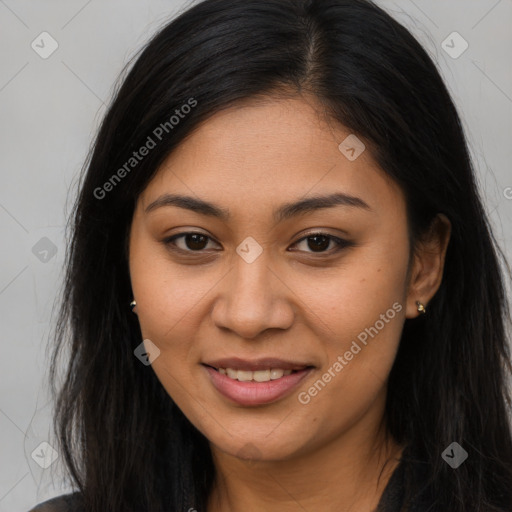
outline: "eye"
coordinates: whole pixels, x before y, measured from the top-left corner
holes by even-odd
[[[213,239],[202,233],[196,232],[184,232],[170,237],[165,239],[163,242],[166,246],[170,245],[174,246],[177,250],[184,252],[201,252],[207,245],[206,241]],[[181,248],[175,241],[180,239],[184,240]]]
[[[173,246],[172,249],[183,252],[195,252],[197,253],[204,252],[208,245],[208,241],[214,241],[211,237],[199,232],[185,232],[174,235],[163,240],[164,245],[169,246]],[[307,247],[312,250],[304,252],[321,253],[330,252],[335,253],[347,247],[350,247],[353,243],[325,233],[320,232],[316,232],[310,234],[296,242],[294,246],[307,241]],[[332,242],[335,246],[334,249],[327,250]],[[176,241],[182,239],[181,247]]]
[[[313,253],[324,253],[326,252],[335,253],[354,244],[350,242],[326,233],[318,232],[309,234],[294,244],[294,246],[303,242],[307,242],[307,247],[311,249]],[[335,248],[327,251],[326,249],[330,246],[331,242],[335,243]]]

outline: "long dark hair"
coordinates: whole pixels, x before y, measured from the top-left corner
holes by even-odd
[[[424,463],[426,474],[416,488],[416,502],[433,511],[509,511],[512,505],[512,437],[508,415],[511,406],[506,382],[512,367],[505,333],[510,320],[500,259],[507,265],[494,239],[478,191],[459,115],[433,62],[411,34],[378,6],[366,0],[207,0],[189,8],[155,35],[139,54],[118,87],[84,167],[70,228],[61,310],[56,327],[50,379],[56,403],[54,426],[69,474],[81,492],[87,511],[184,511],[191,507],[204,512],[215,473],[208,441],[177,408],[150,367],[142,365],[132,352],[142,339],[136,315],[128,308],[132,297],[127,259],[128,234],[136,200],[166,157],[202,121],[237,102],[257,96],[313,94],[329,116],[366,141],[373,157],[386,173],[400,185],[406,199],[412,244],[420,238],[438,212],[446,215],[453,225],[442,284],[423,317],[406,321],[398,353],[389,380],[386,415],[387,429],[397,442],[408,445],[416,461]],[[441,457],[441,452],[455,440],[470,454],[467,460],[454,470]],[[66,348],[70,352],[63,382],[57,385],[57,358]],[[155,144],[145,157],[130,162],[134,152],[147,143],[150,137]]]

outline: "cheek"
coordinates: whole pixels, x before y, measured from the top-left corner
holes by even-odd
[[[191,343],[199,328],[198,316],[202,307],[201,300],[211,286],[204,290],[205,284],[193,283],[179,276],[169,274],[170,265],[161,265],[154,260],[154,265],[139,273],[134,280],[134,291],[137,295],[138,307],[138,318],[143,338],[152,340],[161,352],[150,366],[167,393],[184,413],[195,423],[201,423],[203,420],[201,416],[202,408],[197,406],[196,371],[200,369],[197,362],[200,358],[198,347]]]
[[[407,294],[407,267],[409,258],[407,240],[397,238],[383,242],[375,241],[365,247],[359,248],[343,260],[342,264],[331,272],[318,279],[297,280],[294,287],[318,318],[319,336],[323,325],[325,329],[324,337],[331,339],[331,346],[335,346],[337,350],[342,349],[364,329],[374,325],[385,314],[384,321],[399,315],[397,309],[405,309],[405,301]],[[390,322],[386,324],[386,331],[392,331],[390,325],[398,322]],[[394,334],[395,339],[400,333],[400,327]],[[395,303],[399,305],[392,309]]]
[[[164,343],[167,338],[171,338],[175,340],[186,339],[179,334],[182,329],[186,330],[206,293],[215,284],[211,276],[207,273],[200,274],[195,266],[180,266],[172,262],[163,245],[157,242],[141,229],[132,234],[132,243],[130,249],[130,274],[133,293],[137,300],[137,313],[143,336]],[[180,346],[179,341],[176,346]]]
[[[315,296],[319,299],[314,306],[315,313],[324,321],[316,324],[325,332],[323,325],[329,329],[324,336],[326,356],[324,365],[313,388],[303,389],[307,396],[303,396],[304,401],[317,401],[316,407],[330,409],[334,402],[341,407],[330,410],[326,417],[333,419],[343,417],[349,411],[362,411],[371,404],[384,387],[396,355],[405,318],[406,281],[408,257],[407,240],[400,241],[395,239],[393,243],[376,245],[360,252],[354,261],[347,260],[345,266],[330,280],[323,281],[327,286],[315,290]],[[314,397],[322,395],[320,399]]]
[[[175,265],[171,265],[162,248],[146,235],[135,230],[130,249],[130,274],[133,293],[137,301],[137,315],[143,339],[150,339],[161,351],[152,364],[153,369],[167,390],[174,389],[178,384],[174,379],[179,376],[181,380],[187,376],[181,373],[185,366],[190,346],[191,333],[194,329],[191,320],[194,310],[201,299],[201,290],[180,275]]]
[[[325,363],[318,371],[316,377],[298,390],[297,399],[309,416],[318,418],[317,431],[321,431],[323,436],[334,436],[342,430],[348,429],[371,411],[378,399],[384,403],[387,380],[395,358],[399,343],[404,320],[405,308],[402,302],[391,300],[397,295],[390,292],[389,297],[383,297],[380,306],[373,300],[368,299],[348,304],[346,308],[338,310],[338,317],[329,323],[330,327],[338,335],[329,338],[329,342],[324,345],[325,355]]]

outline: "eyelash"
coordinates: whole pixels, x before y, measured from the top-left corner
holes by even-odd
[[[346,248],[355,245],[351,242],[323,232],[313,232],[295,242],[293,246],[310,238],[321,236],[335,242],[338,246],[333,250],[329,250],[321,252],[305,251],[309,254],[328,255],[338,254],[337,253]],[[198,250],[182,249],[176,246],[175,240],[186,237],[188,235],[200,235],[210,240],[214,240],[203,233],[197,232],[181,232],[183,233],[176,234],[163,240],[164,245],[170,248],[172,251],[184,253],[190,253],[201,254],[205,250]]]

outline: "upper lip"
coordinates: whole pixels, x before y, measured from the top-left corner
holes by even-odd
[[[271,369],[296,370],[301,370],[308,367],[312,367],[313,365],[306,363],[291,361],[287,361],[277,358],[264,358],[252,360],[247,360],[236,357],[231,357],[202,362],[203,364],[217,368],[230,368],[239,370],[252,371]]]

